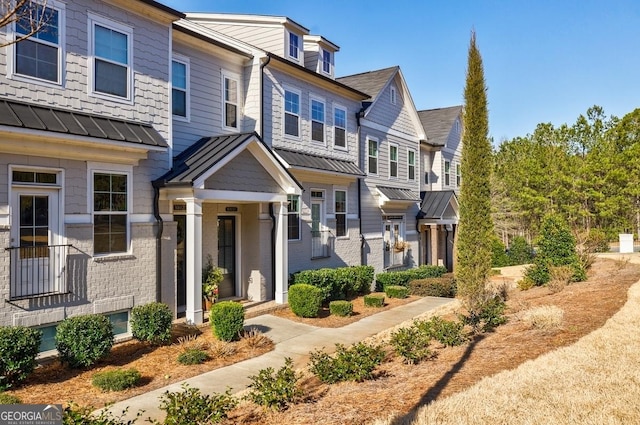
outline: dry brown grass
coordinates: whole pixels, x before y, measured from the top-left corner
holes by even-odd
[[[531,328],[543,330],[551,330],[559,328],[562,324],[564,315],[564,311],[556,306],[550,305],[545,305],[527,310],[522,313],[522,321]]]

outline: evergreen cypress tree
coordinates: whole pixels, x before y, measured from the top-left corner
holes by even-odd
[[[456,277],[458,288],[458,294],[467,308],[471,313],[478,312],[487,300],[485,288],[490,274],[492,253],[492,244],[494,229],[491,214],[490,180],[492,164],[492,150],[488,135],[488,114],[486,90],[482,59],[476,44],[476,33],[472,31],[468,54],[468,63],[464,96],[465,103],[463,120],[464,125],[461,167],[462,179],[459,202],[460,206],[460,216],[457,239],[457,254]]]

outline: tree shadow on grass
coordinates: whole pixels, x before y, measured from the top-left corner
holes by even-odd
[[[455,375],[462,369],[477,345],[479,343],[485,338],[484,334],[474,336],[469,344],[468,344],[464,353],[458,361],[422,396],[420,400],[405,416],[394,419],[391,423],[393,425],[399,425],[413,423],[420,408],[438,399]]]

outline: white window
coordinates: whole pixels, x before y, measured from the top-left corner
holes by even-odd
[[[224,73],[223,76],[224,102],[224,127],[238,130],[239,127],[238,120],[239,79],[237,77]]]
[[[368,174],[378,174],[378,141],[373,139],[368,139]]]
[[[300,133],[299,126],[300,128],[300,94],[296,92],[288,90],[285,90],[284,103],[284,131],[286,135],[289,135],[299,137]]]
[[[389,145],[389,178],[398,178],[398,145]]]
[[[413,150],[409,149],[407,152],[408,177],[408,180],[412,181],[416,179],[416,152]]]
[[[300,240],[300,195],[288,195],[288,240]]]
[[[340,148],[346,149],[346,124],[347,116],[346,109],[336,106],[334,109],[334,146]]]
[[[461,166],[458,162],[456,165],[456,187],[460,187],[461,183]]]
[[[110,98],[119,98],[128,100],[132,99],[132,42],[133,32],[132,28],[123,25],[89,13],[90,37],[89,49],[90,57],[91,94],[104,95]]]
[[[325,105],[323,101],[316,99],[311,98],[311,140],[319,142],[324,142],[325,110]]]
[[[13,72],[18,75],[58,84],[62,84],[64,18],[64,4],[49,0],[46,6],[32,2],[28,2],[17,11],[14,29],[14,40],[22,40],[9,47],[13,50]],[[37,32],[31,35],[37,28]]]
[[[94,255],[102,255],[128,252],[130,239],[129,228],[129,215],[132,198],[131,177],[131,167],[117,167],[113,169],[90,165],[89,167],[92,208],[94,247]]]
[[[347,190],[335,190],[334,195],[335,206],[334,213],[335,211],[336,229],[336,237],[342,237],[347,236]]]
[[[322,70],[325,74],[332,75],[332,55],[329,51],[322,49]]]
[[[189,115],[189,70],[189,62],[187,58],[174,58],[172,62],[172,112],[174,116],[188,119]]]
[[[390,100],[391,104],[395,105],[397,101],[397,97],[396,88],[393,86],[391,86],[390,89]]]
[[[444,164],[444,169],[445,186],[449,186],[450,184],[450,161],[445,161]]]
[[[299,61],[300,57],[300,38],[296,33],[289,32],[288,47],[288,56],[296,61]]]

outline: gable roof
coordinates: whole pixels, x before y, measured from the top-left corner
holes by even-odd
[[[283,149],[278,148],[274,151],[290,166],[296,168],[308,169],[327,172],[358,176],[363,176],[365,175],[354,162],[327,157]]]
[[[391,67],[374,71],[370,71],[337,78],[335,79],[344,84],[352,87],[371,96],[371,100],[375,99],[399,69],[398,65]]]
[[[118,142],[123,142],[153,148],[168,148],[167,141],[149,124],[122,120],[109,117],[50,107],[14,101],[0,98],[0,125],[25,129],[47,131],[63,134],[95,138]]]
[[[418,111],[418,115],[421,121],[427,136],[427,143],[434,146],[445,146],[448,137],[452,127],[456,119],[461,116],[463,107],[460,105],[455,106]]]
[[[445,191],[425,191],[420,194],[422,199],[420,207],[421,208],[417,216],[418,219],[443,219],[446,212],[450,204],[454,201],[457,206],[457,198],[454,191],[450,190]]]
[[[241,148],[245,143],[254,140],[258,142],[284,173],[294,182],[300,186],[296,180],[255,132],[211,137],[203,137],[174,158],[174,164],[171,170],[153,182],[154,187],[181,186],[192,187],[197,180],[209,173],[211,169],[228,158],[234,152]]]

